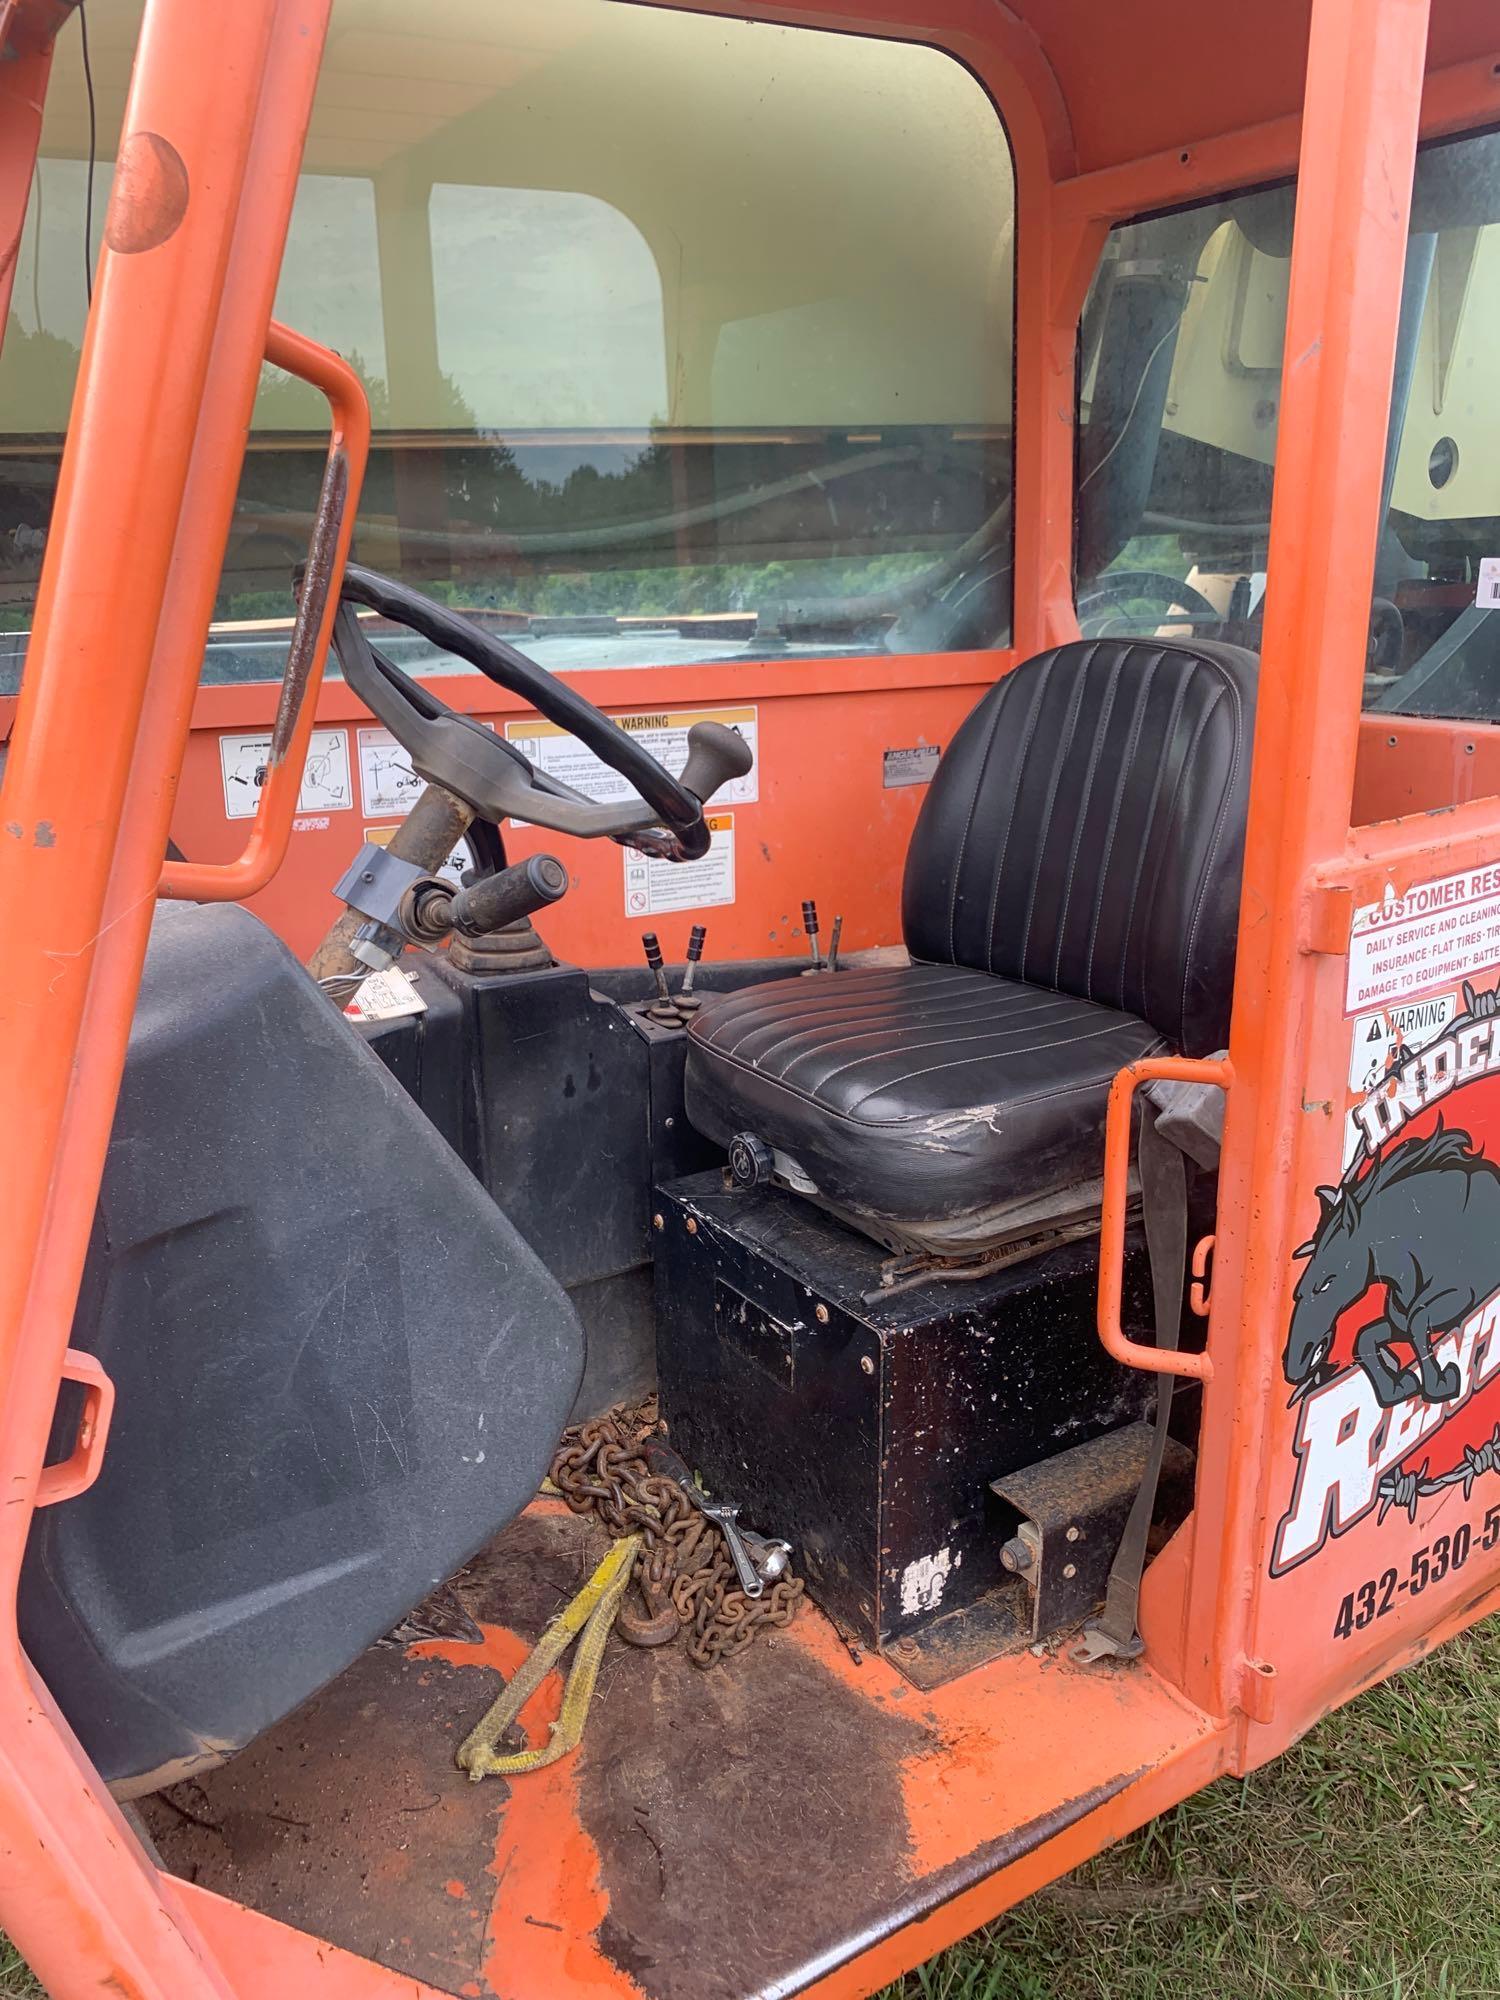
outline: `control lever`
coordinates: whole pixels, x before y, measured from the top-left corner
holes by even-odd
[[[435,942],[453,931],[470,938],[481,937],[531,916],[562,897],[569,885],[566,868],[553,856],[539,853],[456,891],[444,885],[425,884],[413,891],[409,928],[418,940]]]
[[[657,935],[653,932],[644,932],[641,941],[645,957],[653,976],[657,996],[648,1009],[648,1017],[664,1025],[681,1026],[676,1004],[670,993],[664,968],[664,959]]]
[[[708,1520],[721,1529],[742,1592],[751,1599],[762,1597],[767,1581],[773,1582],[786,1573],[790,1562],[790,1545],[741,1530],[737,1524],[739,1505],[711,1500],[696,1483],[689,1468],[672,1447],[661,1438],[649,1438],[641,1449],[650,1472],[678,1486]]]
[[[803,924],[808,940],[811,958],[811,970],[815,972],[823,970],[823,964],[818,940],[819,934],[819,924],[815,900],[809,899],[802,902],[802,912]]]
[[[701,998],[693,992],[697,966],[701,960],[706,939],[706,926],[699,924],[692,927],[686,951],[686,968],[683,981],[675,1002],[678,1016],[690,1017],[701,1007]]]
[[[838,960],[843,920],[840,914],[835,916],[831,933],[827,962],[827,971],[832,972],[838,971]]]

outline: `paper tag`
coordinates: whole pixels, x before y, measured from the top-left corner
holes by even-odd
[[[1500,608],[1500,556],[1483,557],[1479,562],[1475,604],[1483,608]]]
[[[344,1009],[345,1015],[356,1020],[375,1021],[396,1019],[426,1011],[427,1003],[417,990],[412,978],[395,965],[381,971],[373,972],[361,983]]]
[[[696,860],[676,863],[626,850],[624,858],[625,911],[628,917],[652,916],[667,912],[732,904],[735,899],[734,846],[734,816],[729,813],[710,813],[705,820],[711,836],[710,852]]]

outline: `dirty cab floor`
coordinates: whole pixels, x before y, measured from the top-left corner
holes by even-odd
[[[1123,1791],[1138,1773],[1211,1745],[1205,1719],[1140,1669],[1087,1672],[1024,1653],[922,1694],[876,1658],[856,1665],[830,1625],[808,1606],[789,1631],[765,1633],[746,1652],[704,1673],[676,1646],[644,1652],[611,1640],[580,1752],[537,1774],[473,1784],[453,1764],[454,1751],[555,1610],[579,1588],[607,1544],[595,1525],[543,1499],[471,1564],[452,1588],[484,1633],[482,1643],[439,1639],[377,1645],[321,1694],[223,1768],[142,1803],[152,1835],[171,1872],[452,1995],[519,2000],[570,1993],[672,2000],[739,2000],[794,1992],[899,1925],[942,1903]],[[562,1688],[554,1674],[522,1716],[531,1742],[543,1741]]]

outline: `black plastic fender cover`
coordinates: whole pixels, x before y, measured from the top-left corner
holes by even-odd
[[[20,1622],[25,1647],[103,1775],[124,1794],[148,1790],[231,1754],[340,1671],[524,1506],[544,1473],[583,1371],[583,1333],[567,1296],[449,1146],[277,939],[252,915],[233,906],[162,906],[155,920],[71,1343],[96,1355],[116,1382],[117,1402],[101,1475],[90,1492],[37,1514],[22,1580]],[[52,1456],[66,1454],[71,1404],[64,1394]]]

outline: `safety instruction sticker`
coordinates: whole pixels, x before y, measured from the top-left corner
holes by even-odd
[[[364,812],[370,816],[408,813],[422,793],[426,782],[413,772],[409,753],[383,728],[361,728],[358,732],[360,773]],[[480,721],[479,726],[493,729],[493,723]]]
[[[1490,556],[1481,559],[1478,565],[1475,604],[1486,609],[1500,607],[1500,557]]]
[[[752,705],[690,711],[644,712],[611,716],[621,729],[639,738],[646,750],[677,777],[687,760],[687,732],[696,722],[719,722],[745,738],[755,759],[749,772],[721,788],[715,795],[715,805],[731,806],[754,802],[758,797],[758,710]],[[505,735],[539,770],[599,802],[617,803],[636,796],[626,779],[604,763],[574,737],[549,722],[536,719],[506,723]]]
[[[338,728],[313,730],[299,796],[299,811],[304,814],[321,814],[353,807],[348,730]],[[219,747],[226,816],[231,820],[254,817],[269,766],[272,740],[270,732],[219,736]]]
[[[371,815],[409,812],[424,788],[424,781],[413,772],[408,752],[386,730],[379,728],[361,728],[358,733],[360,775],[364,812]]]
[[[1410,998],[1457,983],[1467,974],[1500,963],[1500,866],[1488,865],[1413,886],[1403,897],[1389,890],[1382,902],[1361,907],[1354,916],[1348,962],[1345,1014],[1361,1013],[1390,1000]]]
[[[435,872],[438,876],[462,887],[464,872],[473,868],[474,862],[466,844],[460,841],[452,850],[446,859]],[[399,828],[395,823],[377,826],[366,826],[363,830],[365,840],[380,847],[387,847]]]
[[[734,815],[727,812],[709,814],[705,820],[712,839],[708,853],[700,859],[676,863],[626,850],[624,856],[625,911],[628,917],[642,917],[734,903],[735,893]]]

